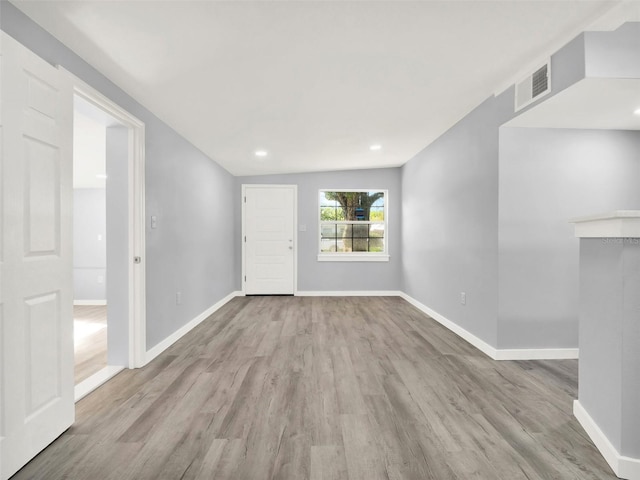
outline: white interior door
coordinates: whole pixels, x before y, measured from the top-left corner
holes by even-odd
[[[296,247],[295,242],[296,186],[264,186],[244,185],[244,205],[243,214],[244,238],[245,294],[293,294],[295,287],[295,263]]]
[[[72,87],[61,73],[2,32],[0,40],[1,52],[1,115],[0,200],[0,354],[0,479],[7,479],[71,425],[74,419],[71,216],[72,208]]]

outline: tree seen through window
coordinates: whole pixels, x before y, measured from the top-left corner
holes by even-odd
[[[332,253],[367,252],[380,253],[385,252],[385,191],[320,191],[320,227],[321,231],[320,248],[321,253]]]

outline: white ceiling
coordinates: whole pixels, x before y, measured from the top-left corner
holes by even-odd
[[[607,0],[485,1],[234,1],[12,1],[15,5],[217,162],[236,175],[397,166],[403,164],[489,96],[508,86],[620,2]],[[270,153],[261,160],[253,154],[261,148]],[[375,153],[368,148],[375,142],[383,147]]]

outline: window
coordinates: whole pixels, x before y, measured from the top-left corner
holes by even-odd
[[[387,208],[388,192],[384,190],[319,190],[319,230],[320,232],[318,261],[388,261],[387,242]]]

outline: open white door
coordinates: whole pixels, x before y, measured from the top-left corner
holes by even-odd
[[[72,222],[72,121],[73,109],[72,86],[65,75],[2,32],[1,42],[1,115],[0,252],[0,479],[7,479],[68,428],[74,420],[72,289]]]
[[[296,210],[296,197],[297,189],[295,185],[278,186],[264,185],[243,185],[244,289],[246,294],[295,294],[296,240],[295,236]]]

